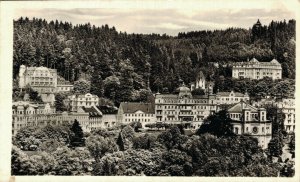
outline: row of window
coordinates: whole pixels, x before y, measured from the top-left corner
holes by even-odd
[[[125,117],[153,117],[153,114],[143,114],[139,113],[141,114],[125,114]]]
[[[12,114],[21,114],[19,115],[27,114],[31,114],[29,115],[36,114],[46,114],[50,113],[53,114],[54,112],[54,110],[35,110],[37,111],[32,110],[28,110],[24,111],[25,110],[21,110],[15,111],[17,110],[12,110]]]
[[[251,131],[253,134],[257,134],[259,132],[259,128],[257,127],[252,127],[252,131]],[[237,135],[239,132],[239,128],[237,127],[236,128],[235,126],[234,131]],[[270,127],[266,127],[267,134],[268,133],[270,133]],[[265,128],[263,126],[261,129],[262,134],[263,133],[265,132]],[[245,132],[248,133],[250,132],[249,128],[247,126]]]
[[[145,118],[139,119],[135,118],[133,119],[129,119],[131,118],[127,119],[126,117],[125,122],[150,122],[150,119],[143,119]]]
[[[160,118],[160,121],[162,121],[162,119],[164,119],[166,121],[185,121],[181,118],[173,117],[165,117],[165,118]],[[203,117],[191,117],[190,119],[189,117],[189,121],[203,121]]]
[[[207,103],[207,99],[197,99],[181,100],[176,100],[178,99],[174,100],[169,100],[163,99],[165,100],[158,99],[158,103],[176,103],[174,104],[179,103]]]
[[[227,101],[231,100],[232,101],[241,101],[244,99],[242,98],[230,98],[226,97],[228,98],[220,97],[222,98],[217,98],[217,100],[220,100],[225,101],[225,100]],[[246,98],[245,97],[245,99],[246,99]]]
[[[157,105],[157,109],[187,109],[185,110],[190,109],[206,109],[210,107],[205,105],[203,106],[204,105],[189,106],[184,106],[168,105],[163,106],[161,105]],[[212,106],[213,109],[215,106]]]

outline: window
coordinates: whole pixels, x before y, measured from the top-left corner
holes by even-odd
[[[235,133],[238,134],[238,130],[240,130],[236,127],[235,129]]]
[[[255,134],[259,133],[258,132],[258,128],[257,127],[253,127],[252,132]]]

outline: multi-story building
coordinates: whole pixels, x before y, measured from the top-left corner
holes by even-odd
[[[275,59],[269,62],[260,62],[254,58],[252,60],[245,62],[237,62],[233,64],[232,73],[232,77],[240,79],[243,78],[257,79],[261,79],[265,77],[269,77],[273,79],[273,80],[282,78],[282,68],[280,63]]]
[[[239,103],[241,101],[249,102],[250,98],[248,94],[248,93],[243,94],[238,92],[230,91],[232,92],[220,92],[216,93],[217,104],[223,105],[224,104],[230,105],[233,104]]]
[[[269,105],[273,106],[278,108],[277,112],[279,113],[283,113],[284,115],[284,128],[289,134],[293,132],[295,132],[295,124],[296,126],[295,119],[295,99],[294,97],[290,97],[288,98],[281,98],[273,99],[275,98],[262,99],[258,101],[252,103],[253,106],[259,107]]]
[[[257,108],[246,103],[242,101],[228,109],[229,117],[233,120],[232,124],[234,133],[238,135],[248,135],[252,137],[257,138],[258,142],[259,145],[264,149],[268,147],[268,143],[269,143],[272,137],[272,125],[271,121],[267,120],[266,116],[267,114],[265,109],[263,108]]]
[[[128,124],[132,122],[139,122],[141,123],[143,128],[144,128],[146,124],[150,123],[154,123],[156,120],[154,106],[152,103],[147,103],[127,102],[122,102],[119,107],[118,114],[118,119],[119,123],[126,124]]]
[[[282,110],[282,114],[283,112],[285,116],[284,123],[285,131],[287,131],[289,133],[295,132],[295,99],[293,98],[285,98],[280,101],[276,103],[277,107]]]
[[[190,89],[183,85],[177,89],[178,94],[156,94],[155,99],[155,110],[156,118],[157,122],[161,122],[173,124],[184,124],[186,128],[195,128],[193,129],[199,128],[202,123],[204,119],[212,113],[216,112],[218,109],[216,101],[216,96],[211,94],[205,95],[199,96],[201,95],[192,95]]]
[[[55,69],[51,69],[44,67],[26,67],[25,65],[21,65],[19,71],[19,88],[23,89],[24,88],[28,85],[34,90],[40,93],[52,93],[56,91],[57,83],[57,70]]]
[[[99,97],[97,95],[93,95],[89,93],[82,95],[74,95],[68,96],[67,103],[68,104],[70,109],[72,112],[76,112],[79,108],[83,107],[87,107],[98,106],[99,104]]]
[[[113,113],[108,113],[103,114],[96,106],[88,107],[83,107],[79,108],[77,112],[70,113],[66,112],[59,113],[55,112],[55,107],[53,107],[48,104],[33,104],[28,102],[20,101],[18,102],[14,102],[12,109],[13,114],[12,127],[12,134],[13,136],[22,128],[26,126],[45,126],[49,124],[52,125],[71,124],[73,123],[75,119],[79,122],[84,132],[89,132],[92,130],[99,128],[105,128],[112,127],[118,125],[117,120],[117,116],[116,111]]]
[[[72,91],[74,87],[70,82],[59,76],[57,76],[57,86],[56,91],[59,92],[68,92]]]
[[[46,94],[53,93],[70,91],[73,89],[73,85],[66,81],[61,77],[58,76],[57,71],[56,69],[52,69],[44,67],[26,67],[25,65],[21,65],[19,71],[19,88],[23,89],[24,88],[28,85],[29,86],[40,94]]]

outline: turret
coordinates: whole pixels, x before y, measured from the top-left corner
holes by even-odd
[[[259,120],[262,121],[266,121],[266,109],[262,108],[259,108],[258,112],[259,110]]]
[[[19,88],[25,88],[26,84],[25,77],[26,66],[25,65],[21,65],[19,71]]]

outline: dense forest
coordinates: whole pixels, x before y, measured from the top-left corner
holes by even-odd
[[[295,75],[295,20],[276,22],[272,21],[268,26],[264,25],[258,26],[253,21],[253,27],[248,29],[234,28],[229,28],[225,30],[181,32],[176,37],[156,34],[128,34],[124,32],[118,32],[115,27],[110,27],[106,25],[99,27],[89,24],[73,25],[68,22],[51,21],[35,18],[31,19],[22,17],[14,22],[14,36],[13,73],[14,79],[17,79],[18,71],[21,64],[29,66],[44,66],[57,69],[59,75],[73,83],[81,79],[87,80],[90,84],[90,92],[99,96],[109,98],[118,104],[122,101],[138,101],[137,95],[144,93],[149,89],[153,92],[173,92],[181,80],[188,84],[194,81],[198,72],[202,70],[209,80],[217,80],[222,76],[226,78],[231,77],[230,70],[230,63],[238,61],[245,61],[254,57],[261,61],[269,61],[275,58],[282,64],[284,78],[294,79]],[[213,63],[218,63],[218,67]]]

